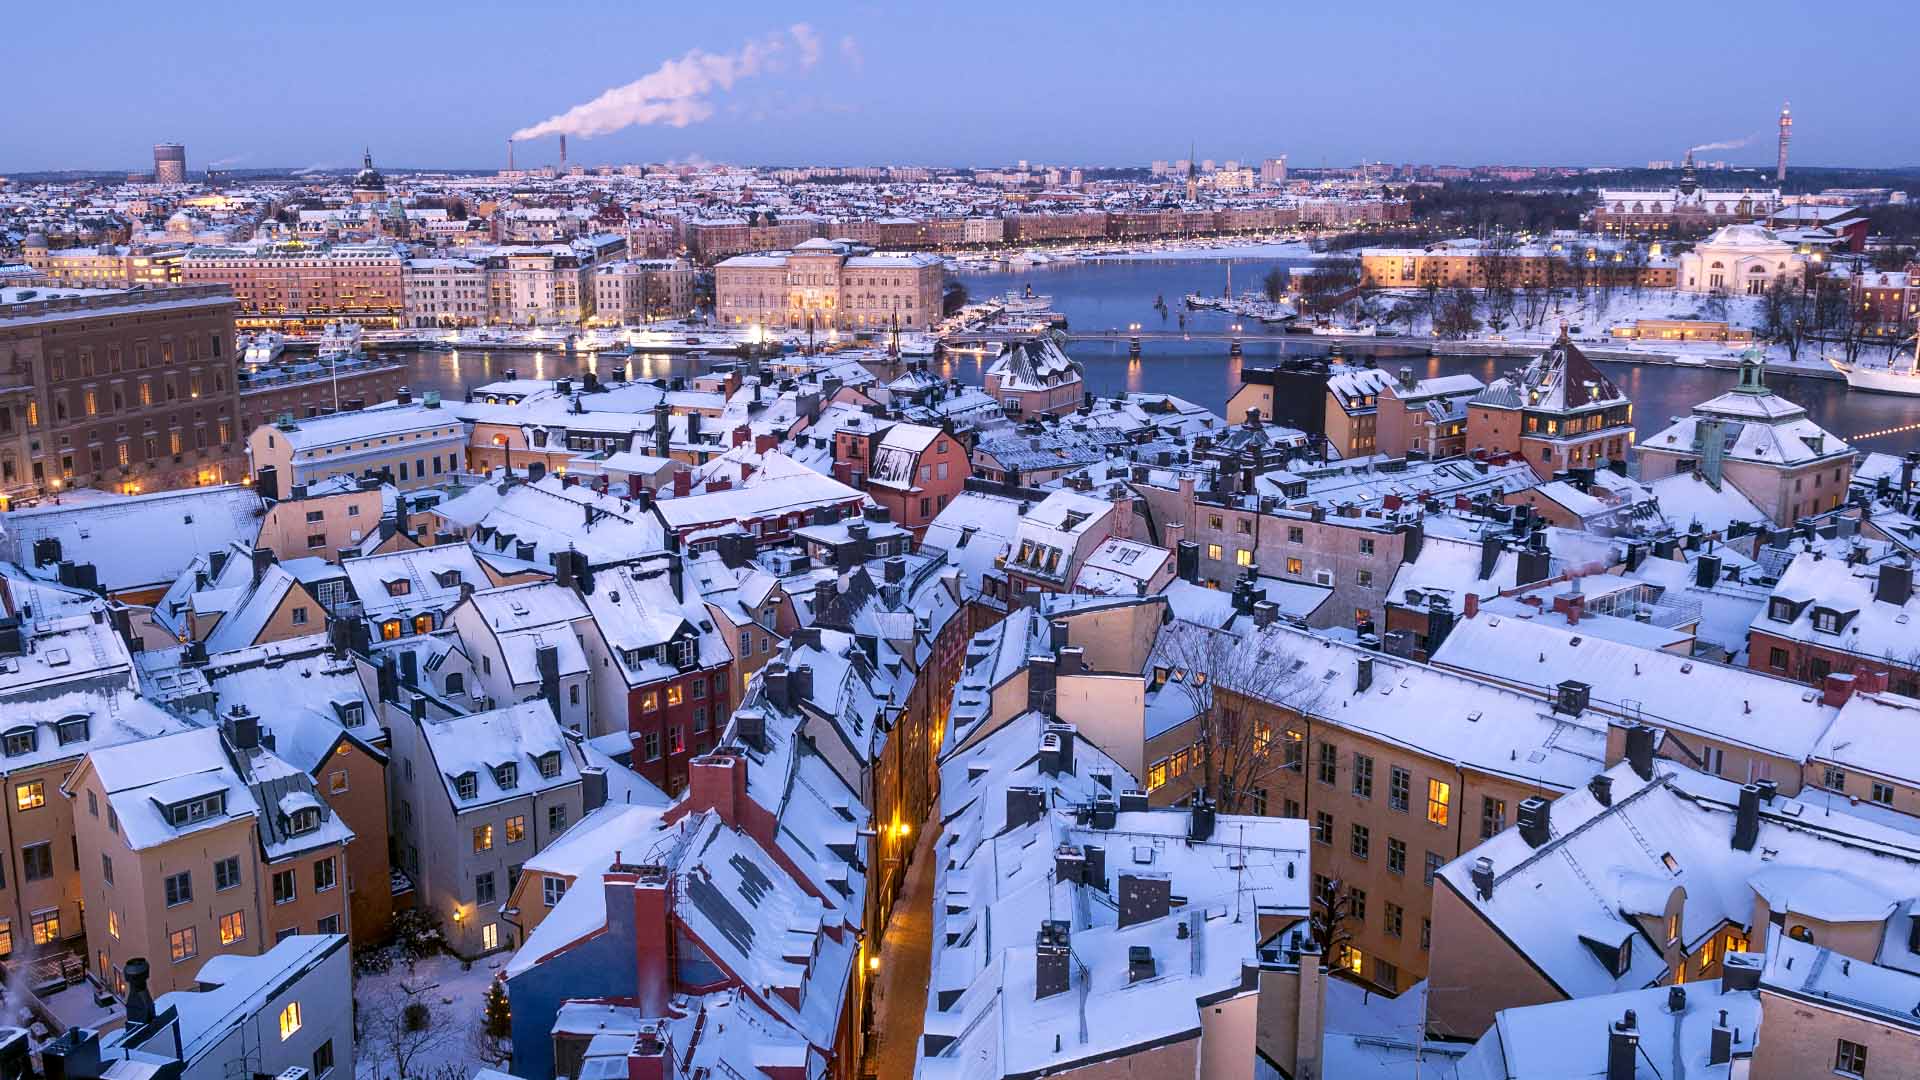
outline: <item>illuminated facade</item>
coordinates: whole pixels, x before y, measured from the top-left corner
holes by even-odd
[[[723,322],[736,325],[760,324],[792,329],[880,330],[897,325],[903,329],[924,329],[939,321],[944,287],[944,271],[939,260],[931,255],[866,253],[846,243],[816,239],[800,244],[791,251],[729,258],[716,267],[716,312]]]

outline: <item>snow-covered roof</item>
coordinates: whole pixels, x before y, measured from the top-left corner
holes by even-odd
[[[579,784],[579,764],[573,747],[565,738],[549,704],[543,698],[489,711],[430,720],[422,726],[426,743],[456,814],[508,799]],[[472,775],[471,796],[461,794],[461,777]],[[551,776],[543,775],[541,761],[556,765]],[[501,769],[512,765],[514,775],[507,778]],[[502,786],[502,778],[512,779],[512,786]]]
[[[93,564],[101,587],[109,593],[162,586],[174,581],[197,555],[226,548],[238,541],[250,548],[259,533],[262,501],[250,486],[227,486],[183,489],[131,496],[106,496],[80,503],[43,505],[0,514],[0,538],[6,558],[39,578],[54,579],[60,561]],[[35,564],[35,542],[44,539],[59,540],[59,558],[53,563]],[[140,543],[125,542],[132,534],[140,537]]]

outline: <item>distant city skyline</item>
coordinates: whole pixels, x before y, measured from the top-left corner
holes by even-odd
[[[522,7],[476,0],[453,17],[428,7],[347,1],[323,10],[287,10],[265,25],[239,4],[214,3],[183,12],[144,5],[39,8],[32,14],[34,51],[5,56],[17,91],[0,136],[0,172],[151,169],[155,143],[185,143],[190,167],[348,169],[367,145],[384,168],[504,168],[511,133],[521,168],[558,162],[557,132],[569,132],[571,161],[587,165],[653,161],[813,164],[1140,166],[1187,156],[1250,162],[1285,153],[1294,169],[1388,163],[1642,166],[1714,142],[1709,158],[1770,170],[1780,103],[1794,102],[1794,166],[1920,166],[1920,139],[1899,109],[1903,49],[1920,19],[1898,4],[1831,19],[1794,0],[1753,0],[1738,19],[1679,5],[1631,4],[1604,17],[1497,0],[1460,17],[1397,2],[1365,10],[1178,11],[1133,4],[953,4],[907,10],[833,4],[798,7],[755,0],[658,16],[638,7],[566,2],[540,9],[535,27]],[[134,66],[131,80],[72,80],[65,40]],[[1846,55],[1848,79],[1808,79],[1796,57]]]

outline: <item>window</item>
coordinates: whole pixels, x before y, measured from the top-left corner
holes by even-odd
[[[1287,539],[1289,543],[1299,544],[1304,542],[1304,528],[1300,526],[1289,526],[1287,530]]]
[[[99,805],[97,795],[92,789],[87,790],[88,808],[90,816],[98,817]]]
[[[340,916],[336,914],[323,917],[316,922],[316,932],[323,935],[340,933]]]
[[[109,855],[102,853],[103,875],[104,883],[110,886],[114,884],[113,864]]]
[[[1317,779],[1324,784],[1335,784],[1337,777],[1337,749],[1332,743],[1322,742],[1317,745]]]
[[[1883,805],[1892,806],[1894,799],[1894,788],[1876,781],[1872,785],[1871,795],[1874,802]]]
[[[1411,775],[1409,771],[1395,765],[1390,771],[1389,806],[1391,810],[1406,813],[1409,807]]]
[[[1358,548],[1361,555],[1371,555],[1375,554],[1375,540],[1371,538],[1360,538],[1358,542]]]
[[[332,856],[327,858],[315,861],[313,865],[314,889],[316,893],[324,892],[335,888],[337,884],[337,871],[336,862]]]
[[[1431,918],[1423,918],[1422,921],[1420,941],[1420,948],[1425,951],[1430,949],[1431,939]]]
[[[177,963],[191,958],[197,955],[196,931],[194,927],[186,927],[171,933],[169,937],[170,960]]]
[[[16,785],[16,806],[18,810],[25,811],[43,807],[46,801],[43,781],[37,780]]]
[[[349,780],[348,773],[344,770],[334,770],[329,773],[329,794],[337,794],[347,792],[349,788]]]
[[[1223,555],[1223,550],[1221,545],[1217,544],[1209,544],[1207,547],[1208,558],[1215,561],[1222,559]]]
[[[1389,838],[1387,848],[1387,867],[1390,873],[1404,876],[1407,850],[1404,842],[1395,838]]]
[[[171,907],[191,902],[192,894],[190,871],[167,877],[164,882],[164,889],[166,906]]]
[[[1846,1076],[1861,1077],[1865,1076],[1867,1065],[1867,1048],[1863,1045],[1841,1038],[1837,1043],[1834,1071]]]
[[[549,876],[542,878],[542,895],[545,906],[552,907],[563,897],[567,889],[567,884],[564,879]]]
[[[1249,567],[1253,565],[1253,553],[1250,549],[1242,548],[1237,548],[1235,560],[1237,565],[1243,567]]]
[[[10,956],[12,952],[12,944],[10,919],[0,917],[0,957]]]
[[[561,759],[559,751],[550,751],[543,754],[536,760],[541,776],[546,779],[553,779],[559,777],[561,766]]]
[[[217,891],[223,891],[237,887],[240,883],[240,866],[238,856],[224,858],[214,864],[214,876]]]
[[[517,764],[510,762],[495,767],[493,771],[496,783],[502,790],[511,790],[517,787]]]
[[[642,734],[640,741],[641,756],[644,761],[654,761],[660,758],[660,738],[658,732],[647,732]]]
[[[1680,916],[1677,912],[1668,916],[1667,925],[1667,937],[1669,945],[1679,940],[1681,930]]]
[[[482,927],[482,947],[486,950],[492,950],[499,947],[498,923],[489,922]]]
[[[1304,571],[1304,563],[1300,558],[1294,557],[1289,557],[1286,562],[1286,572],[1291,575],[1301,575]]]
[[[312,1075],[316,1078],[322,1078],[328,1075],[333,1071],[335,1063],[333,1045],[330,1039],[316,1048],[313,1054],[312,1065]]]
[[[1846,781],[1846,774],[1844,770],[1829,765],[1824,768],[1823,775],[1823,786],[1835,791],[1844,792]]]
[[[1368,827],[1358,824],[1353,824],[1351,834],[1350,851],[1355,859],[1363,861],[1369,859],[1370,849],[1370,831]]]
[[[1367,914],[1367,894],[1363,889],[1349,887],[1348,892],[1352,917],[1355,922],[1364,924]]]
[[[3,747],[6,757],[19,756],[33,752],[37,745],[37,736],[34,728],[23,728],[10,731],[4,736]]]
[[[1505,828],[1506,805],[1504,800],[1487,797],[1483,797],[1481,832],[1482,839],[1490,839]]]
[[[1373,795],[1373,773],[1374,763],[1371,757],[1355,752],[1353,758],[1352,792],[1355,796],[1370,800]]]
[[[455,783],[456,797],[464,801],[476,799],[477,795],[477,775],[470,772],[462,774],[456,778]]]
[[[1423,877],[1425,885],[1431,886],[1444,863],[1443,857],[1436,852],[1428,851],[1425,855]]]
[[[290,869],[273,873],[272,880],[273,901],[276,905],[292,902],[297,896],[297,882],[294,870]]]
[[[1323,844],[1331,844],[1333,834],[1334,824],[1332,815],[1324,811],[1320,811],[1316,813],[1313,835],[1315,842]]]
[[[1772,647],[1769,652],[1769,667],[1776,671],[1785,671],[1789,663],[1789,656],[1787,650],[1777,647]]]
[[[280,1037],[284,1041],[299,1031],[302,1025],[300,1005],[298,1001],[287,1004],[279,1014]]]
[[[1384,918],[1386,934],[1391,937],[1398,938],[1403,935],[1404,909],[1395,903],[1387,902],[1385,906],[1385,913]]]
[[[522,841],[525,836],[525,815],[516,815],[508,818],[505,825],[505,841],[510,844]]]
[[[548,807],[549,830],[551,835],[557,835],[566,829],[568,822],[568,814],[566,805],[556,805]]]
[[[1436,779],[1430,779],[1428,800],[1427,819],[1433,824],[1444,827],[1449,824],[1450,810],[1450,784]]]
[[[490,823],[472,828],[472,851],[479,852],[490,850],[493,846],[493,828]]]
[[[51,878],[54,874],[51,853],[51,844],[46,841],[22,847],[22,874],[25,881],[32,882]]]
[[[223,946],[233,944],[244,939],[245,934],[244,923],[244,913],[240,911],[235,911],[222,916],[219,923],[220,940]]]
[[[475,903],[481,905],[493,903],[496,899],[495,877],[492,871],[475,875]]]

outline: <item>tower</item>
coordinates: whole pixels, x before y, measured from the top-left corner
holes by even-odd
[[[1194,144],[1190,149],[1190,154],[1187,164],[1187,173],[1185,189],[1186,199],[1189,203],[1197,201],[1198,187],[1197,163],[1194,156],[1198,145]]]
[[[1779,119],[1778,154],[1776,174],[1776,183],[1784,183],[1787,167],[1789,146],[1793,121],[1790,110],[1790,102],[1784,102]]]
[[[181,184],[186,182],[186,159],[184,146],[180,144],[162,143],[154,146],[154,178],[157,183],[170,184]]]
[[[507,171],[510,173],[515,171],[514,160],[514,140],[510,137],[507,141]]]
[[[567,166],[567,145],[566,136],[563,132],[559,137],[559,163],[561,171],[564,173]]]

